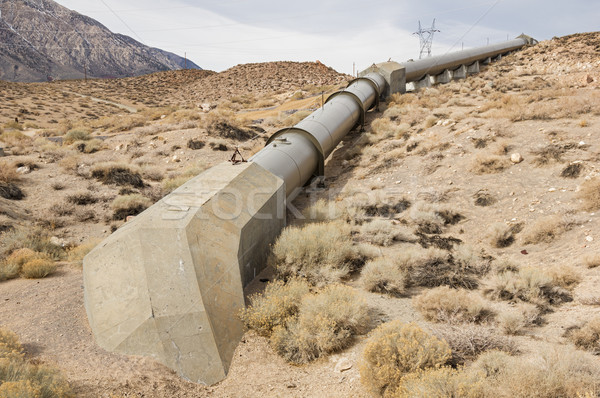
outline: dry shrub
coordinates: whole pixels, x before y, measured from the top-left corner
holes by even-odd
[[[556,282],[549,273],[534,267],[525,267],[516,272],[512,271],[496,274],[492,279],[486,292],[495,299],[514,301],[530,302],[537,305],[544,306],[547,304],[556,304],[573,300],[571,294]]]
[[[60,373],[58,369],[28,361],[24,356],[22,347],[17,336],[13,333],[0,328],[0,396],[8,398],[70,398],[75,396],[72,392],[65,378]]]
[[[406,228],[401,226],[393,225],[390,221],[378,219],[362,225],[360,231],[367,241],[378,246],[389,246],[396,242],[415,242],[415,236]]]
[[[202,149],[205,145],[205,142],[200,140],[194,139],[189,139],[187,143],[187,146],[189,149],[196,150]]]
[[[288,227],[284,229],[274,244],[269,262],[283,279],[298,276],[308,279],[311,283],[319,285],[337,281],[346,276],[364,263],[364,256],[357,247],[353,246],[350,228],[346,223],[336,221],[325,223],[311,223],[301,227]]]
[[[599,266],[600,266],[600,254],[596,253],[589,253],[591,254],[586,254],[583,258],[583,262],[586,267],[589,268],[595,268]]]
[[[121,220],[126,218],[129,216],[134,216],[139,214],[152,205],[152,202],[146,197],[140,194],[130,194],[126,195],[121,195],[114,199],[111,205],[113,212],[113,220]]]
[[[501,313],[498,317],[498,324],[505,334],[512,335],[519,335],[522,331],[522,329],[531,325],[538,324],[540,321],[540,312],[538,308],[533,305],[525,303],[521,303],[515,311],[508,311]]]
[[[19,200],[24,199],[25,195],[21,189],[17,185],[13,183],[6,183],[0,182],[0,197],[10,200]]]
[[[529,244],[550,243],[557,237],[563,233],[566,229],[566,224],[562,217],[558,215],[549,215],[539,219],[532,225],[525,228],[522,237],[522,244]]]
[[[96,203],[99,199],[90,192],[88,191],[81,191],[67,196],[67,200],[68,202],[76,205],[83,206]]]
[[[13,147],[23,145],[31,142],[31,138],[17,130],[11,131],[6,131],[0,134],[0,141],[1,141]]]
[[[472,324],[462,324],[460,325],[438,325],[432,330],[433,334],[447,343],[451,349],[452,355],[450,362],[453,365],[462,365],[477,358],[480,354],[488,351],[497,350],[515,354],[518,350],[514,342],[506,337],[498,335],[492,329]]]
[[[16,168],[6,162],[0,162],[0,183],[15,183],[20,181],[20,175],[16,172]]]
[[[418,225],[418,232],[425,234],[439,234],[443,232],[443,228],[445,224],[445,221],[433,206],[423,203],[419,203],[411,208],[409,216],[412,222]]]
[[[217,110],[207,113],[202,120],[201,125],[212,136],[216,136],[224,138],[244,141],[256,136],[256,134],[253,130],[244,128],[241,121],[232,110]]]
[[[459,398],[480,398],[484,396],[484,387],[483,374],[461,369],[455,369],[446,366],[438,368],[431,368],[424,370],[418,370],[404,377],[399,388],[390,394],[386,394],[393,398],[429,398],[433,397],[440,398],[446,397]]]
[[[374,120],[371,124],[371,133],[377,135],[377,141],[392,138],[408,138],[407,134],[410,127],[408,124],[404,123],[400,124],[386,117],[385,117]]]
[[[305,219],[312,221],[318,222],[322,222],[334,220],[339,218],[343,215],[343,211],[337,203],[323,199],[320,199],[312,205],[304,209],[302,213]]]
[[[584,168],[583,164],[581,163],[571,163],[562,170],[560,176],[564,178],[578,178],[583,170]]]
[[[596,355],[600,354],[600,317],[596,317],[587,322],[583,327],[573,330],[567,335],[570,341],[571,341],[579,348],[581,348],[591,352]]]
[[[369,328],[371,320],[365,299],[350,287],[338,284],[334,284],[313,295],[305,295],[301,303],[298,316],[287,322],[285,326],[275,326],[270,341],[275,351],[283,357],[286,361],[297,364],[307,363],[325,355],[345,348],[351,344],[354,335],[364,334]]]
[[[577,197],[582,200],[582,208],[587,211],[595,211],[600,209],[600,177],[595,177],[582,183]]]
[[[515,240],[515,234],[520,231],[522,225],[518,224],[512,225],[507,225],[503,223],[494,223],[490,228],[488,233],[489,237],[490,244],[494,247],[499,248],[504,248],[510,246]]]
[[[66,146],[73,143],[77,141],[86,141],[91,139],[91,137],[89,131],[81,129],[70,129],[64,137],[63,142]]]
[[[56,269],[56,264],[52,260],[41,258],[37,258],[27,262],[22,266],[21,271],[21,275],[26,278],[30,279],[43,278],[53,273]]]
[[[401,270],[395,262],[385,258],[377,258],[366,263],[361,272],[360,283],[365,289],[372,292],[385,293],[394,296],[400,296],[404,294],[406,290],[406,275],[405,271]]]
[[[463,289],[452,289],[446,286],[440,286],[423,293],[413,299],[413,304],[423,315],[427,320],[437,322],[448,322],[452,323],[459,322],[484,322],[495,316],[490,306],[476,293],[467,291]]]
[[[147,179],[149,180],[158,182],[163,180],[164,178],[164,174],[162,170],[160,168],[156,167],[144,167],[142,171],[142,176]]]
[[[461,288],[473,289],[478,286],[478,277],[488,272],[489,268],[489,263],[473,253],[471,249],[467,247],[461,248],[453,254],[446,251],[434,248],[423,249],[415,247],[410,247],[399,254],[396,260],[401,269],[406,271],[408,276],[408,282],[410,285],[426,287],[435,287],[445,285],[456,288]]]
[[[302,298],[310,292],[310,286],[305,280],[293,278],[285,282],[277,280],[267,284],[264,293],[252,295],[250,298],[251,306],[241,311],[240,318],[248,329],[252,329],[260,335],[269,337],[276,326],[285,326],[287,320],[298,314]]]
[[[361,362],[359,367],[361,382],[369,391],[378,396],[392,396],[401,384],[405,376],[416,371],[439,367],[447,362],[451,356],[451,350],[447,343],[425,332],[414,323],[406,324],[397,320],[380,325],[370,335],[363,350]]]
[[[575,267],[564,265],[555,265],[548,269],[548,273],[554,282],[559,286],[566,289],[572,290],[581,280],[581,276],[579,272]]]
[[[56,260],[62,259],[64,253],[64,248],[51,242],[51,238],[47,231],[40,227],[28,228],[20,227],[0,235],[0,248],[5,255],[9,255],[19,249],[26,248]]]
[[[103,149],[103,141],[99,139],[91,139],[87,141],[77,141],[73,143],[73,147],[79,151],[79,152],[89,154],[97,152]]]
[[[100,240],[98,239],[90,239],[82,244],[69,249],[67,252],[67,261],[80,265],[82,265],[83,259],[91,250],[99,244]]]
[[[532,152],[535,156],[533,163],[538,166],[542,166],[554,163],[561,162],[563,156],[567,151],[571,149],[576,148],[576,144],[572,143],[560,145],[556,144],[552,144],[533,151]]]
[[[499,173],[510,166],[510,161],[505,157],[494,155],[478,155],[473,162],[471,166],[471,171],[477,174],[490,174]]]
[[[379,197],[376,195],[357,195],[355,198],[351,199],[350,207],[358,208],[364,211],[366,216],[373,217],[377,216],[380,217],[392,217],[399,213],[403,212],[407,209],[411,207],[411,202],[405,198],[399,198],[391,196]]]
[[[144,188],[144,183],[138,169],[126,164],[107,162],[109,163],[101,163],[92,167],[91,172],[92,177],[93,177],[105,184],[113,184],[121,186],[129,185],[138,188]]]
[[[491,351],[480,356],[471,368],[475,371],[482,371],[485,376],[485,387],[486,396],[504,398],[554,398],[558,397],[571,398],[594,397],[600,388],[600,368],[595,358],[588,354],[578,351],[562,348],[546,348],[536,351],[536,357],[531,359],[526,358],[514,357],[502,352]]]

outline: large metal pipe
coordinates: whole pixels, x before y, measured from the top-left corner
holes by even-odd
[[[293,127],[280,130],[271,136],[264,148],[256,154],[250,160],[283,179],[286,186],[286,195],[289,199],[293,198],[295,192],[314,176],[324,175],[324,162],[347,133],[355,127],[364,123],[365,113],[377,105],[386,83],[383,77],[376,73],[372,73],[352,81],[347,88],[331,95],[323,106],[311,114]]]
[[[516,39],[500,43],[454,52],[448,54],[402,63],[405,68],[406,78],[406,82],[418,81],[427,75],[435,75],[441,73],[445,70],[454,70],[464,65],[469,65],[475,62],[507,53],[525,46],[530,41],[525,37],[518,37]]]

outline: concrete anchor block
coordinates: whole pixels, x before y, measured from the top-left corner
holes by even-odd
[[[474,74],[479,73],[480,69],[480,65],[478,61],[477,61],[472,64],[468,66],[467,67],[467,73],[470,74]]]
[[[447,69],[442,72],[442,73],[437,75],[433,77],[435,85],[436,84],[443,84],[448,83],[452,80],[453,74],[452,76],[452,72]]]
[[[407,90],[407,85],[405,75],[405,67],[397,62],[390,61],[386,62],[375,64],[359,73],[359,78],[374,72],[380,74],[385,80],[388,83],[385,91],[383,94],[386,99],[394,93],[405,93]]]
[[[492,58],[490,57],[488,57],[482,61],[481,62],[482,64],[487,65],[491,63],[492,62]]]
[[[245,306],[243,288],[264,268],[269,247],[285,225],[285,184],[281,179],[254,163],[231,164],[223,163],[208,170],[188,182],[126,224],[102,242],[83,259],[84,301],[90,325],[98,345],[109,351],[152,357],[174,370],[185,379],[198,383],[213,384],[225,378],[235,349],[243,334],[243,325],[236,315]]]
[[[463,79],[467,77],[467,69],[465,65],[461,65],[459,68],[454,71],[453,72],[453,78],[454,80]]]
[[[416,89],[423,88],[428,88],[432,86],[432,76],[431,76],[428,74],[421,79],[421,80],[414,82],[415,87]]]

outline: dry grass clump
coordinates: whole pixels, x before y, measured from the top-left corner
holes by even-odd
[[[395,262],[385,258],[377,258],[366,263],[362,270],[359,283],[368,291],[388,294],[394,296],[400,296],[404,294],[406,290],[407,280],[406,272],[400,269]]]
[[[15,278],[20,275],[26,278],[42,278],[47,276],[56,270],[56,266],[46,253],[37,252],[27,248],[21,248],[11,253],[0,265],[0,281],[3,280]]]
[[[517,353],[517,348],[514,342],[506,337],[496,334],[495,330],[485,327],[473,324],[462,324],[460,325],[437,325],[432,331],[433,334],[447,343],[451,349],[452,356],[449,362],[453,365],[462,365],[477,358],[481,354],[488,351],[497,350],[512,353]]]
[[[413,299],[413,304],[423,315],[427,320],[437,322],[471,322],[478,323],[487,321],[492,318],[494,314],[490,306],[476,293],[467,291],[463,289],[452,289],[446,286],[440,286],[425,292]]]
[[[25,195],[21,189],[17,185],[13,183],[4,183],[0,182],[0,197],[10,200],[19,200],[24,199]]]
[[[350,207],[358,208],[364,211],[366,216],[373,217],[392,217],[399,213],[403,212],[407,209],[411,207],[411,203],[408,199],[389,196],[383,197],[379,197],[376,195],[363,194],[365,195],[358,195],[354,198],[351,199]]]
[[[595,177],[582,183],[577,197],[582,200],[582,208],[587,211],[595,211],[600,209],[600,177]]]
[[[0,235],[0,253],[7,256],[20,249],[26,248],[36,252],[41,253],[55,260],[59,260],[63,257],[65,249],[61,246],[55,244],[51,242],[51,238],[46,230],[39,227],[33,228],[17,228]]]
[[[545,348],[536,352],[537,356],[533,359],[514,357],[502,352],[492,351],[482,354],[470,369],[474,371],[482,371],[485,376],[485,396],[494,397],[535,398],[554,398],[558,397],[571,398],[595,397],[600,387],[600,368],[595,358],[588,354],[578,351],[562,348]]]
[[[91,172],[91,176],[105,184],[113,184],[121,186],[129,185],[138,188],[144,187],[144,182],[138,170],[132,166],[125,164],[109,162],[107,163],[101,163],[92,167]]]
[[[538,166],[542,166],[547,165],[553,163],[561,162],[563,156],[567,151],[571,149],[576,148],[576,144],[571,143],[562,145],[554,144],[549,145],[533,151],[532,152],[535,156],[533,163]]]
[[[299,227],[290,226],[284,229],[274,245],[268,261],[276,270],[279,276],[285,279],[296,276],[302,277],[317,285],[338,281],[363,264],[365,259],[363,253],[353,245],[350,228],[345,222],[333,222],[324,223],[312,223]]]
[[[77,141],[87,141],[91,139],[91,137],[89,131],[81,129],[72,129],[67,132],[63,139],[63,144],[67,145],[71,144]]]
[[[539,219],[532,225],[525,228],[522,237],[522,244],[529,244],[550,243],[557,237],[563,233],[566,229],[566,224],[562,217],[558,215],[549,215]]]
[[[541,321],[540,314],[540,310],[534,305],[525,303],[521,303],[514,311],[508,311],[501,313],[498,317],[498,324],[505,334],[510,335],[519,335],[525,327],[537,324]]]
[[[97,246],[100,241],[99,239],[90,239],[82,244],[69,249],[67,252],[67,260],[72,263],[82,265],[83,259],[91,250]]]
[[[510,166],[510,161],[505,157],[494,155],[485,155],[481,154],[476,157],[471,166],[471,171],[477,174],[492,174],[501,172]]]
[[[492,279],[486,292],[495,299],[529,302],[537,305],[544,306],[547,304],[556,304],[572,300],[571,293],[554,280],[550,274],[538,268],[532,267],[525,267],[520,269],[516,272],[512,271],[496,274]]]
[[[591,352],[596,355],[600,354],[600,317],[596,317],[587,322],[583,327],[573,330],[567,334],[568,339],[572,342],[579,348],[581,348]]]
[[[20,175],[16,172],[16,168],[11,165],[7,162],[2,161],[4,162],[0,162],[0,183],[15,183],[20,181]]]
[[[599,266],[600,266],[600,254],[596,253],[592,253],[585,255],[583,258],[583,264],[588,268],[595,268]]]
[[[585,166],[581,163],[571,163],[562,170],[560,176],[564,178],[578,178],[583,170]]]
[[[26,278],[30,279],[43,278],[53,273],[57,269],[56,264],[52,260],[43,258],[37,258],[27,262],[22,266],[21,271],[21,275]]]
[[[406,324],[397,320],[380,325],[371,333],[363,351],[359,369],[362,384],[376,396],[392,396],[402,383],[403,379],[409,374],[421,370],[436,368],[446,363],[450,358],[451,352],[447,343],[425,332],[414,323]]]
[[[67,200],[68,202],[76,205],[83,206],[90,204],[96,203],[99,199],[90,192],[88,191],[81,191],[67,196]],[[63,213],[67,214],[68,210]],[[62,209],[58,209],[59,211]]]
[[[401,384],[398,389],[388,395],[394,398],[423,398],[436,397],[440,398],[444,397],[461,398],[479,398],[484,396],[483,377],[481,373],[467,371],[462,369],[454,369],[446,366],[438,368],[431,368],[424,370],[419,370],[404,377]]]
[[[323,199],[320,199],[312,205],[304,209],[302,212],[303,217],[307,220],[318,222],[331,221],[339,218],[343,215],[343,211],[337,203]]]
[[[494,223],[490,228],[488,233],[489,237],[490,244],[494,247],[499,248],[504,248],[510,246],[515,240],[515,234],[521,230],[522,226],[521,224],[508,225],[504,223]]]
[[[310,292],[310,285],[303,279],[293,278],[285,282],[278,280],[269,283],[262,294],[258,293],[250,297],[251,306],[240,311],[240,318],[247,328],[253,330],[260,335],[269,337],[276,326],[285,326],[286,322],[292,317],[296,316],[299,310],[302,298]]]
[[[316,294],[304,295],[297,316],[289,320],[285,326],[281,325],[274,328],[270,341],[276,352],[289,362],[297,364],[307,363],[327,354],[338,351],[350,345],[354,335],[364,334],[369,328],[371,320],[365,299],[350,287],[338,284],[332,284]]]
[[[478,277],[488,272],[490,264],[472,252],[468,247],[462,248],[453,253],[444,250],[433,248],[424,249],[416,247],[409,247],[400,254],[395,260],[401,269],[406,271],[408,276],[407,280],[410,285],[426,287],[435,287],[445,285],[451,287],[473,289],[479,285]]]
[[[36,364],[28,361],[25,357],[22,346],[17,336],[13,333],[4,329],[0,329],[0,396],[8,398],[69,398],[75,396],[72,392],[66,380],[57,369],[44,365]]]
[[[126,195],[121,195],[114,199],[111,205],[113,212],[113,220],[122,220],[128,217],[137,215],[152,205],[152,202],[146,197],[140,194],[130,194]]]
[[[377,139],[378,141],[391,138],[395,138],[399,139],[402,138],[406,139],[410,137],[408,133],[410,127],[407,123],[398,123],[386,117],[375,119],[371,124],[371,133],[377,135]]]
[[[414,235],[405,227],[394,225],[388,220],[377,219],[367,223],[363,224],[360,230],[361,235],[369,242],[375,245],[382,246],[389,246],[396,242],[411,242],[415,241]]]
[[[97,152],[103,149],[104,145],[102,140],[98,139],[91,139],[87,141],[75,141],[72,146],[79,151],[79,152],[89,154]]]

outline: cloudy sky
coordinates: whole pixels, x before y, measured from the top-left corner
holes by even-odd
[[[309,61],[319,60],[341,72],[352,73],[354,63],[359,71],[372,64],[392,59],[400,62],[419,56],[419,39],[414,35],[419,19],[425,29],[430,26],[435,17],[438,32],[434,34],[433,55],[469,47],[474,47],[513,38],[523,32],[539,40],[580,32],[600,30],[600,2],[596,0],[500,0],[438,1],[378,0],[366,1],[344,0],[307,0],[301,1],[243,0],[56,0],[63,6],[94,18],[115,32],[126,34],[147,45],[184,55],[205,69],[221,71],[240,63],[274,61],[278,60]]]

